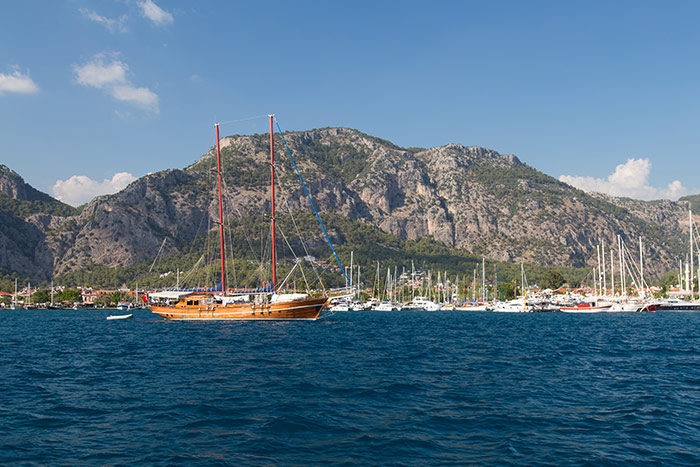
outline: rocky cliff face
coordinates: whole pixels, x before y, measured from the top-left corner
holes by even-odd
[[[58,201],[26,184],[20,175],[0,164],[0,272],[16,272],[22,276],[43,280],[50,278],[54,269],[54,264],[57,258],[47,245],[47,234],[60,231],[67,215],[77,211],[73,208]]]
[[[376,226],[405,240],[429,236],[447,245],[499,260],[580,266],[594,262],[595,247],[602,240],[614,246],[618,234],[631,241],[644,236],[650,266],[661,272],[674,266],[681,251],[687,230],[687,202],[646,202],[586,194],[524,164],[512,155],[502,155],[488,149],[451,144],[424,150],[409,150],[344,127],[289,133],[285,137],[319,212],[332,212]],[[166,237],[163,255],[177,253],[200,233],[212,227],[209,218],[216,218],[214,179],[215,152],[211,150],[184,170],[169,170],[141,178],[117,194],[97,198],[76,215],[35,213],[14,223],[16,230],[0,232],[0,244],[21,237],[33,240],[8,249],[23,252],[25,260],[0,255],[0,269],[19,270],[21,262],[35,261],[35,269],[45,271],[42,277],[82,268],[91,263],[119,267],[153,259]],[[224,137],[221,142],[228,216],[239,216],[269,211],[269,135]],[[309,210],[306,197],[279,136],[277,138],[278,210]],[[0,192],[18,199],[29,196],[9,170],[0,171]]]
[[[29,185],[25,183],[22,177],[11,169],[4,165],[0,164],[0,195],[5,195],[10,198],[25,201],[29,201],[41,197],[42,194]]]

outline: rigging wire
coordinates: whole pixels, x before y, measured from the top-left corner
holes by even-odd
[[[238,286],[235,263],[234,250],[234,245],[231,224],[230,221],[228,224],[224,224],[224,231],[228,234],[225,238],[229,245],[224,248],[228,248],[230,260],[230,268],[227,268],[227,284],[233,284],[235,289]],[[223,198],[224,208],[224,212],[230,211],[229,202],[229,197],[225,196]],[[222,173],[222,178],[225,193],[229,192],[226,180]],[[228,272],[230,271],[233,278],[232,282],[228,281]],[[222,163],[222,172],[224,171]]]
[[[300,174],[284,135],[276,118],[275,117],[275,122],[291,160],[294,166],[296,172],[300,180],[314,212],[321,227],[328,243],[342,272],[346,279],[346,284],[351,283],[340,260],[337,255],[324,226],[317,211],[310,195]]]
[[[163,241],[156,255],[148,272],[151,273],[155,264],[159,257],[167,240],[168,237],[166,236]]]
[[[225,124],[238,123],[236,122],[248,121],[263,118],[268,118],[268,115],[262,115],[258,116],[250,117],[245,118],[227,121],[221,122],[217,122],[220,126]]]
[[[292,271],[295,269],[297,264],[301,265],[300,264],[300,260],[294,251],[284,232],[280,227],[279,230],[283,237],[288,247],[294,256],[297,262],[296,262],[294,268],[293,266]],[[306,287],[307,292],[310,288],[305,276],[302,268],[300,266],[300,270],[304,279],[304,280]],[[287,280],[286,278],[284,282],[283,280],[282,286]],[[291,270],[289,274],[290,276],[291,274]]]
[[[302,235],[291,209],[286,196],[283,196],[284,201],[296,231],[307,257],[311,257],[310,253],[308,249],[305,241],[303,235]],[[314,263],[311,262],[312,269],[314,272],[320,285],[322,286],[322,282],[319,274]]]

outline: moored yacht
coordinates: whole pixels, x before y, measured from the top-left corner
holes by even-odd
[[[402,308],[403,310],[418,311],[437,311],[441,309],[441,305],[430,300],[426,297],[418,296]]]

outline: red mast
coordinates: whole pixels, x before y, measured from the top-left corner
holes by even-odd
[[[216,132],[217,162],[218,186],[219,208],[219,221],[220,239],[221,261],[221,275],[222,293],[226,294],[225,277],[225,266],[224,243],[223,211],[222,198],[222,179],[221,162],[219,136],[219,124],[215,122]]]
[[[273,123],[274,115],[269,115],[270,121],[270,147],[271,181],[271,219],[272,223],[271,227],[272,231],[272,274],[273,292],[277,290],[276,279],[276,249],[275,206],[275,191],[274,148],[274,142]]]

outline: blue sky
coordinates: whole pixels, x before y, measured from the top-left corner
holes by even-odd
[[[503,153],[514,153],[524,162],[548,174],[590,189],[646,199],[700,193],[698,177],[700,105],[700,2],[570,2],[520,1],[390,2],[268,1],[264,2],[133,0],[100,1],[60,0],[38,2],[4,2],[0,19],[0,163],[8,165],[34,186],[76,204],[153,171],[188,166],[212,145],[212,123],[274,113],[286,131],[335,126],[352,127],[403,146],[433,147],[451,142],[488,147]],[[265,132],[264,118],[221,127],[224,134]]]

